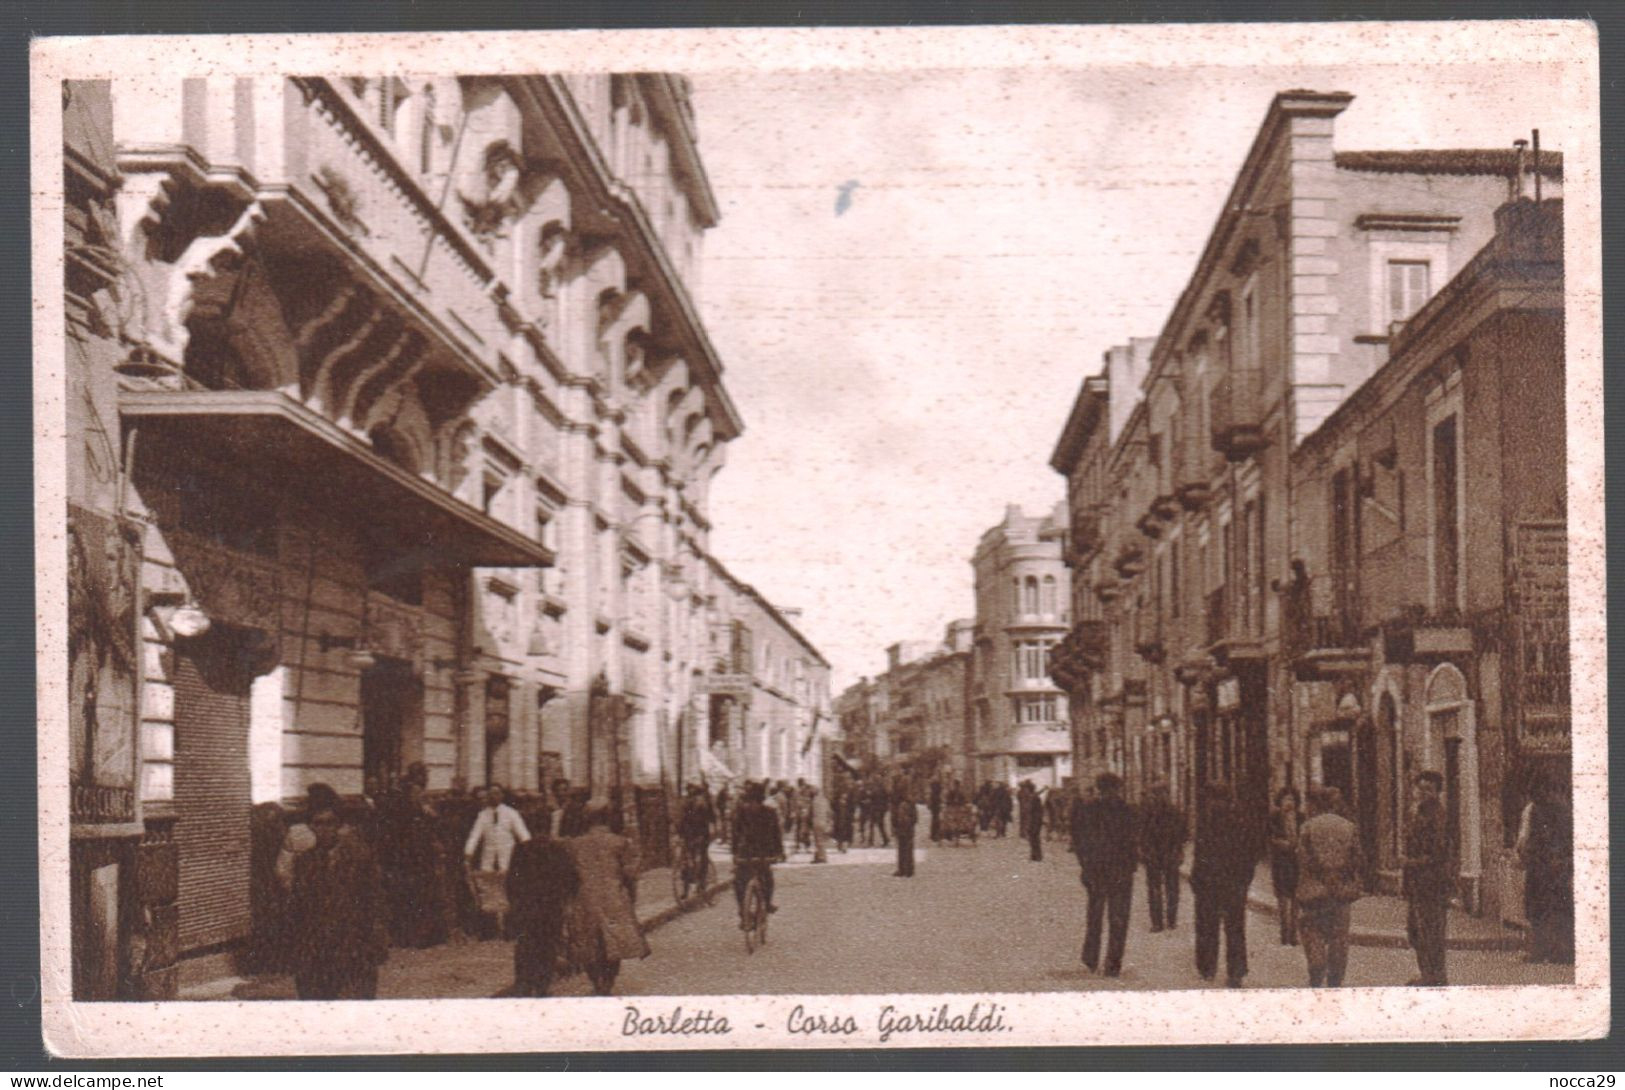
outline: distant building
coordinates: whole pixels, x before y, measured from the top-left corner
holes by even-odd
[[[1071,619],[1066,570],[1062,555],[1067,511],[1063,503],[1046,516],[1028,516],[1017,506],[1008,507],[1004,520],[984,533],[973,557],[976,611],[971,691],[976,778],[1059,786],[1072,772],[1073,760],[1065,693],[1050,679],[1048,660],[1051,650],[1067,632]]]
[[[970,775],[968,683],[974,623],[968,620],[956,620],[948,625],[943,642],[910,641],[893,644],[887,650],[887,670],[872,679],[864,678],[844,691],[836,700],[836,712],[846,744],[845,757],[856,766],[891,766],[931,754],[960,776]]]
[[[698,688],[708,694],[707,732],[697,768],[684,779],[767,779],[824,783],[831,747],[839,742],[839,729],[831,708],[828,662],[789,620],[794,611],[780,610],[713,560],[713,604],[708,677]]]

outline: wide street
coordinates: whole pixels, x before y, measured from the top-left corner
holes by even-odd
[[[804,853],[778,868],[778,913],[772,917],[767,946],[747,955],[729,889],[718,895],[715,907],[688,912],[650,934],[651,957],[624,966],[616,990],[624,995],[898,992],[904,993],[1064,991],[1082,989],[1162,989],[1204,987],[1193,966],[1192,904],[1188,886],[1183,891],[1177,930],[1151,934],[1141,875],[1137,878],[1124,971],[1116,980],[1088,972],[1079,960],[1086,903],[1075,861],[1059,842],[1046,842],[1043,863],[1028,861],[1026,844],[1011,838],[955,847],[930,845],[917,850],[917,875],[911,879],[894,878],[895,851],[859,848],[820,867],[806,863]],[[1570,967],[1523,964],[1515,951],[1450,951],[1451,980],[1462,985],[1560,983],[1570,979]],[[1249,986],[1301,987],[1306,981],[1302,948],[1280,946],[1275,918],[1249,912]],[[1410,950],[1355,947],[1351,952],[1347,985],[1402,985],[1417,974]],[[587,994],[584,978],[561,983],[560,994]]]

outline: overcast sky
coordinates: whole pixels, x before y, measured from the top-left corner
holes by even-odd
[[[1556,122],[1557,73],[1530,66],[1421,66],[1411,62],[1352,68],[969,70],[896,74],[815,71],[694,76],[702,154],[722,209],[722,224],[708,235],[698,296],[746,426],[712,492],[713,551],[775,603],[805,610],[799,626],[833,663],[835,690],[882,669],[888,643],[939,636],[949,619],[973,615],[970,558],[981,532],[1000,520],[1007,502],[1040,512],[1063,498],[1063,481],[1046,464],[1074,396],[1109,346],[1158,332],[1192,267],[1275,91],[1290,88],[1351,91],[1357,97],[1336,124],[1338,149],[1503,145]]]

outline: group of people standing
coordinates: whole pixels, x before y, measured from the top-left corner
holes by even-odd
[[[612,806],[558,781],[550,799],[531,793],[512,805],[498,784],[468,792],[457,787],[432,802],[426,794],[427,772],[414,764],[393,789],[379,790],[371,783],[359,802],[344,805],[332,787],[315,783],[308,788],[301,821],[284,827],[276,857],[274,897],[265,914],[274,918],[266,967],[291,971],[301,999],[375,998],[379,971],[393,946],[424,947],[473,936],[515,938],[515,995],[545,995],[560,965],[586,969],[599,989],[607,989],[621,960],[649,954],[634,913],[638,860],[634,844],[616,832]]]

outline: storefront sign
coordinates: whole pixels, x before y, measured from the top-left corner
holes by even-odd
[[[137,794],[140,664],[136,604],[139,599],[141,556],[139,528],[127,522],[70,504],[68,527],[68,614],[70,773],[70,819],[74,835],[130,835],[141,831]]]
[[[1518,695],[1518,731],[1520,744],[1529,749],[1566,752],[1570,743],[1570,670],[1568,610],[1568,568],[1566,523],[1559,521],[1521,522],[1515,528],[1508,583],[1515,640],[1513,667]]]

